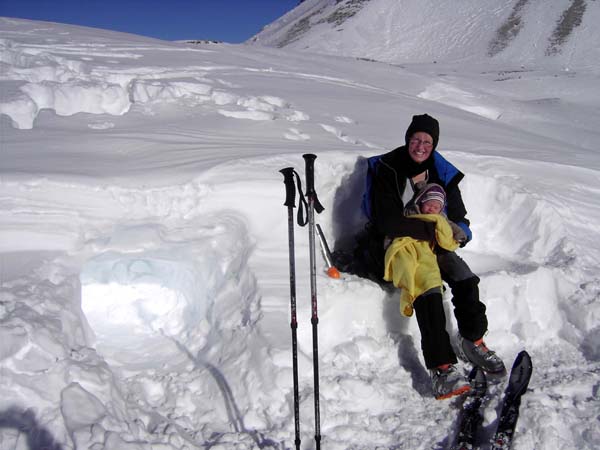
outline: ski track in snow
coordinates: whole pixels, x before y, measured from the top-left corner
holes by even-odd
[[[185,152],[199,140],[216,153],[199,173],[161,186],[93,177],[8,173],[0,180],[1,354],[0,448],[24,448],[26,441],[49,448],[144,449],[211,448],[215,449],[290,448],[293,438],[287,225],[281,167],[302,167],[301,152],[316,145],[315,188],[327,210],[317,218],[331,242],[346,240],[362,224],[358,212],[366,156],[379,148],[361,126],[370,117],[356,111],[315,116],[300,96],[287,98],[275,92],[247,93],[232,73],[243,72],[354,90],[361,96],[381,94],[458,113],[466,110],[468,119],[498,120],[502,112],[492,105],[494,97],[478,96],[455,84],[425,82],[412,95],[346,78],[222,63],[177,65],[178,55],[213,54],[208,49],[170,46],[63,43],[64,35],[39,43],[46,30],[29,28],[24,38],[3,39],[2,56],[10,89],[0,106],[15,128],[27,129],[46,122],[41,109],[53,109],[57,115],[102,114],[101,119],[84,118],[91,133],[114,133],[134,111],[151,118],[170,106],[195,109],[236,122],[236,126],[274,126],[283,143],[308,144],[292,154],[274,153],[275,144],[247,133],[227,140],[231,153],[220,147],[222,130],[173,128],[146,133],[142,130],[125,131],[132,144],[151,139],[180,148],[168,164],[186,166]],[[529,391],[524,397],[514,450],[592,448],[599,446],[597,410],[600,381],[600,313],[596,219],[600,217],[600,189],[596,170],[570,166],[552,162],[527,160],[481,154],[468,147],[443,153],[468,175],[461,185],[476,239],[460,252],[481,278],[481,292],[491,320],[488,341],[508,363],[525,346],[534,359],[534,372]],[[459,403],[434,401],[420,353],[417,320],[400,317],[397,294],[386,294],[371,282],[346,274],[342,282],[327,278],[318,266],[321,429],[327,449],[439,449],[450,447]],[[303,448],[312,448],[313,386],[307,229],[296,227],[299,366]],[[503,383],[490,386],[491,397],[484,405],[483,439],[492,437]],[[169,53],[172,64],[161,66],[139,63],[155,51]],[[272,146],[261,155],[243,153],[253,140]],[[332,141],[345,150],[329,150]]]

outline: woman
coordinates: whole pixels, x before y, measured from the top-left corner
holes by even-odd
[[[428,114],[414,115],[405,135],[405,144],[369,163],[371,181],[370,198],[370,238],[378,241],[382,250],[378,268],[378,277],[383,278],[383,241],[401,237],[410,237],[414,239],[428,241],[435,246],[435,227],[433,223],[404,217],[404,207],[413,196],[415,184],[421,182],[440,184],[446,192],[446,216],[458,225],[453,236],[463,247],[471,238],[467,214],[458,185],[464,175],[435,151],[439,137],[439,122]],[[485,305],[479,301],[478,278],[457,254],[437,247],[436,252],[438,265],[443,279],[450,287],[460,338],[460,351],[472,363],[491,373],[501,373],[505,371],[504,363],[496,354],[487,348],[483,340],[488,324]],[[457,359],[446,330],[446,322],[441,293],[436,290],[423,294],[414,301],[414,307],[421,334],[421,345],[426,365],[430,371],[435,395],[438,399],[451,397],[467,391],[469,387],[468,382],[456,370]]]

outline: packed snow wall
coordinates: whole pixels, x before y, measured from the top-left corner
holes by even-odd
[[[93,187],[79,183],[5,184],[14,204],[5,220],[18,220],[19,239],[4,243],[12,252],[40,250],[36,264],[17,270],[3,286],[3,307],[8,312],[2,330],[3,342],[10,342],[4,358],[16,371],[6,372],[6,406],[29,405],[31,414],[21,411],[22,422],[34,418],[54,439],[80,446],[102,445],[106,448],[124,448],[132,442],[157,440],[177,447],[245,442],[248,447],[267,445],[263,431],[287,441],[292,428],[273,424],[292,423],[287,228],[283,183],[278,169],[301,163],[300,155],[237,161],[219,166],[187,185],[156,188]],[[481,295],[488,308],[490,322],[489,339],[506,359],[526,346],[533,354],[553,342],[566,359],[565,341],[592,361],[598,358],[591,344],[597,335],[594,308],[581,315],[581,305],[593,298],[595,286],[580,287],[577,283],[582,272],[573,235],[552,197],[541,197],[518,177],[517,163],[456,153],[449,156],[468,174],[461,186],[473,225],[474,239],[461,253],[481,279]],[[397,293],[387,294],[369,281],[346,275],[343,281],[328,279],[318,258],[319,324],[324,417],[390,416],[402,399],[414,407],[429,393],[419,351],[416,321],[399,316]],[[316,218],[332,241],[345,226],[358,227],[361,220],[350,207],[360,202],[363,162],[355,153],[320,153],[316,165],[317,192],[327,210]],[[296,229],[299,334],[303,416],[309,417],[311,407],[311,340],[306,229]],[[48,197],[67,200],[53,205],[39,200]],[[449,310],[449,330],[455,331]],[[18,209],[27,202],[29,210]]]

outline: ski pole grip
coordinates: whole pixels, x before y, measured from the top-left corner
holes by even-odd
[[[314,162],[317,156],[313,154],[304,154],[303,157],[305,160],[305,164],[306,184],[307,184],[306,188],[306,192],[307,196],[313,195],[315,191],[314,188]]]
[[[280,170],[284,177],[284,183],[286,191],[286,197],[284,205],[290,207],[295,207],[295,193],[294,174],[294,170],[291,166]]]

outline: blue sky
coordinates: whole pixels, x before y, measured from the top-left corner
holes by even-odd
[[[14,17],[81,25],[127,32],[169,40],[190,39],[209,39],[235,43],[243,42],[261,30],[265,26],[297,6],[299,0],[60,0],[0,0],[0,16]]]

